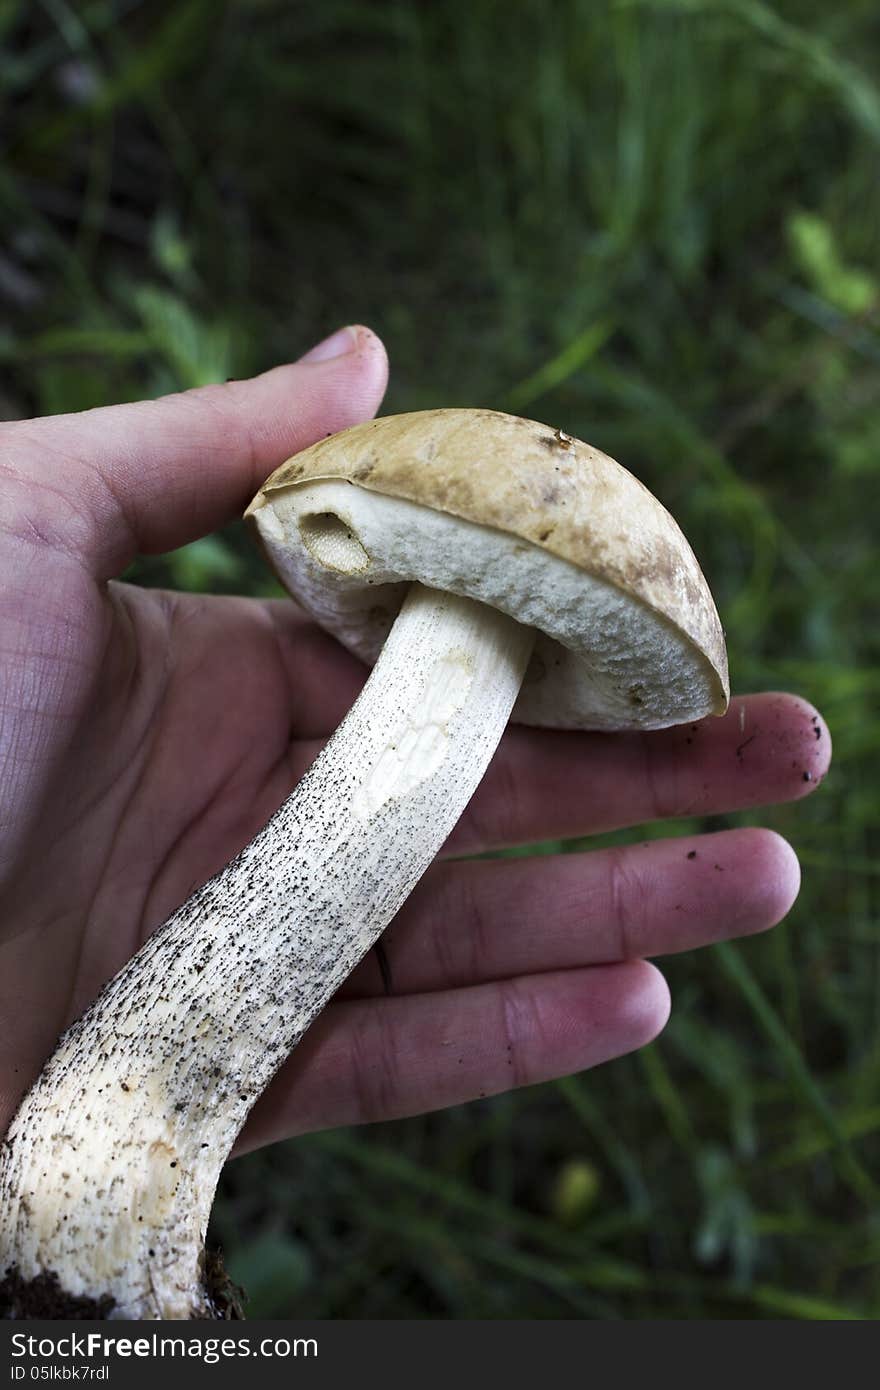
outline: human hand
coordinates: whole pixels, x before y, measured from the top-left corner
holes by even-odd
[[[372,415],[384,391],[386,364],[379,341],[362,328],[340,341],[350,352],[280,368],[257,379],[144,403],[2,426],[0,464],[0,649],[3,653],[0,763],[0,1131],[64,1028],[172,910],[254,836],[301,776],[359,691],[365,670],[287,600],[218,598],[141,589],[115,580],[136,553],[166,551],[211,531],[240,511],[275,464],[317,438]],[[795,798],[816,786],[830,759],[828,732],[805,702],[788,695],[735,699],[727,718],[649,735],[569,734],[511,728],[453,838],[383,938],[395,991],[386,997],[375,957],[368,957],[310,1031],[254,1110],[239,1149],[322,1126],[409,1114],[591,1066],[649,1041],[665,1023],[669,1000],[662,977],[644,958],[770,927],[788,910],[798,887],[793,851],[773,833],[752,829],[569,856],[461,863],[450,856],[686,814],[699,815]]]

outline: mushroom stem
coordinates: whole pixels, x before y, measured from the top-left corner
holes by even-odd
[[[61,1317],[84,1307],[94,1316],[137,1319],[211,1317],[219,1312],[204,1279],[204,1235],[219,1173],[249,1110],[316,1015],[386,926],[444,842],[481,779],[506,724],[531,654],[533,633],[509,617],[472,600],[412,586],[364,692],[293,793],[248,847],[173,914],[67,1032],[18,1111],[0,1154],[0,1271],[8,1314],[36,1316],[35,1291],[50,1292]]]

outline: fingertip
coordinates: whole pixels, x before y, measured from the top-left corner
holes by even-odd
[[[371,414],[375,414],[383,399],[387,388],[389,372],[389,363],[387,351],[382,339],[367,326],[355,325],[358,344],[355,353],[356,368],[361,385],[370,403]]]
[[[258,482],[287,456],[325,437],[370,419],[378,411],[387,387],[389,366],[387,352],[381,339],[367,325],[355,324],[338,330],[295,360],[268,370],[258,379],[260,395],[274,400],[274,410],[267,416],[257,458],[265,460]],[[242,398],[250,399],[253,383],[242,383]],[[279,388],[287,398],[287,408],[280,407]]]
[[[652,962],[638,960],[627,967],[631,975],[629,989],[621,1008],[621,1024],[625,1029],[628,1046],[626,1050],[633,1051],[654,1041],[665,1028],[671,1014],[671,997],[668,983],[660,971]]]
[[[808,759],[812,765],[807,769],[812,774],[809,780],[804,778],[804,795],[808,795],[815,790],[829,770],[833,752],[832,740],[830,730],[818,710],[807,700],[798,696],[793,697],[798,707],[801,729],[812,756]]]
[[[698,940],[679,944],[676,948],[759,934],[777,925],[790,911],[798,896],[801,880],[800,864],[794,849],[780,834],[768,828],[744,827],[703,837],[705,868],[712,868],[702,882],[704,893],[699,903],[699,920],[704,925]]]
[[[379,366],[387,375],[388,357],[384,343],[377,333],[368,326],[361,324],[356,324],[351,326],[352,331],[355,335],[357,342],[356,351]]]
[[[790,800],[801,799],[816,790],[829,770],[832,754],[832,743],[830,731],[820,713],[811,702],[799,695],[786,692],[775,692],[762,697],[775,726],[779,729],[779,755],[791,761],[786,770],[792,778]]]
[[[800,863],[792,846],[778,832],[763,828],[741,830],[739,834],[748,844],[748,881],[752,888],[750,911],[747,922],[740,924],[740,930],[759,932],[773,927],[787,915],[796,901],[800,889],[801,877]]]
[[[293,365],[299,367],[306,366],[326,372],[333,369],[342,370],[362,379],[365,388],[384,391],[387,382],[388,370],[387,352],[382,341],[374,331],[364,324],[352,324],[337,330],[300,356]]]

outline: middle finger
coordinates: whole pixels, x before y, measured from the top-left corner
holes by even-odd
[[[770,830],[748,828],[585,853],[506,860],[437,863],[425,876],[382,938],[394,995],[464,987],[496,979],[678,952],[770,928],[788,912],[797,894],[800,879],[798,861],[788,842]],[[340,997],[362,997],[383,993],[384,986],[376,954],[371,952],[343,987]]]

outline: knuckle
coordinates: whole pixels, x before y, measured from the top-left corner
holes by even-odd
[[[640,933],[639,926],[644,916],[645,904],[645,886],[642,874],[634,865],[631,853],[624,847],[606,850],[607,894],[616,945],[616,958],[622,961],[635,958],[639,955],[637,944]]]
[[[383,1008],[383,1001],[377,1001],[363,1008],[362,1016],[351,1027],[349,1038],[349,1068],[357,1122],[365,1123],[393,1116],[399,1091],[399,1066],[395,1036],[387,1021],[387,1009]]]
[[[508,1074],[506,1079],[511,1086],[518,1087],[530,1084],[534,1078],[529,1058],[541,1054],[545,1044],[545,1027],[534,989],[522,980],[502,981],[499,986],[499,1026],[504,1054],[503,1060]]]

